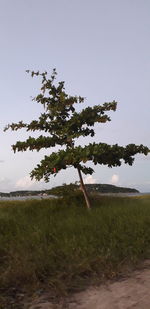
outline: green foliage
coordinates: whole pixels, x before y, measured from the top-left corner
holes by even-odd
[[[31,173],[31,177],[37,180],[44,178],[46,182],[49,181],[50,175],[55,174],[56,175],[60,170],[68,168],[70,166],[80,169],[84,174],[93,174],[93,169],[84,165],[86,163],[90,161],[95,164],[103,164],[109,167],[120,166],[123,161],[131,166],[134,160],[133,156],[138,153],[148,154],[149,149],[143,145],[137,146],[133,144],[128,145],[125,147],[121,147],[117,145],[109,145],[102,143],[96,144],[91,142],[88,146],[80,147],[82,146],[75,147],[76,138],[89,136],[94,137],[95,133],[94,128],[94,123],[105,123],[111,120],[107,113],[107,112],[116,110],[117,102],[113,101],[102,105],[96,105],[82,109],[80,113],[76,111],[75,105],[84,103],[84,98],[79,96],[70,96],[65,92],[64,81],[60,82],[56,85],[55,80],[57,74],[55,68],[50,78],[47,77],[47,72],[42,73],[26,70],[30,73],[32,77],[39,76],[42,78],[42,84],[40,93],[32,100],[43,105],[44,111],[40,116],[38,120],[34,120],[28,124],[21,121],[7,125],[4,130],[12,129],[14,131],[24,128],[28,131],[43,131],[46,136],[41,135],[36,138],[30,137],[24,142],[19,141],[14,145],[12,147],[14,152],[19,151],[34,150],[38,151],[43,148],[49,148],[54,147],[57,145],[64,146],[64,150],[54,152],[50,155],[44,158]]]
[[[147,154],[148,152],[148,148],[142,145],[138,146],[131,144],[125,147],[121,147],[116,144],[112,146],[107,144],[102,143],[98,144],[93,143],[83,147],[80,146],[72,148],[69,148],[65,150],[61,150],[56,153],[54,152],[49,156],[45,156],[40,165],[39,163],[36,168],[31,172],[31,178],[35,177],[38,181],[43,177],[47,183],[51,174],[54,174],[62,169],[66,169],[68,165],[69,166],[80,167],[80,171],[81,169],[84,174],[91,174],[95,171],[93,169],[81,164],[82,162],[86,163],[86,161],[91,161],[95,164],[101,164],[106,165],[110,167],[117,166],[121,166],[122,160],[132,166],[134,160],[133,156],[138,153],[142,153]],[[57,171],[54,171],[53,168],[55,166]]]

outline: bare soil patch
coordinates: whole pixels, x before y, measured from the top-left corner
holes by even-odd
[[[112,282],[107,282],[98,287],[90,287],[86,290],[82,292],[72,295],[66,299],[59,300],[61,301],[55,304],[49,301],[48,302],[49,296],[48,294],[42,295],[38,298],[34,299],[30,304],[24,306],[24,308],[35,309],[98,309],[109,309],[107,308],[116,309],[150,309],[150,261],[146,261],[143,266],[139,269],[131,273],[126,277],[122,278],[119,280]]]

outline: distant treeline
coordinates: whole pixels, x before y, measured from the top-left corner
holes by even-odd
[[[93,193],[130,193],[139,193],[139,191],[135,189],[131,188],[119,187],[114,185],[104,184],[87,184],[85,185],[88,192]],[[71,192],[76,191],[80,189],[80,186],[76,184],[70,184],[68,185],[64,184],[63,186],[59,186],[55,187],[50,190],[49,189],[49,194],[64,195],[70,194]]]
[[[86,186],[87,190],[91,192],[96,192],[94,191],[101,193],[139,193],[139,191],[135,189],[132,188],[120,187],[114,185],[106,184],[87,184]]]
[[[45,193],[47,191],[45,190],[39,191],[35,190],[37,191],[29,190],[31,191],[27,190],[22,190],[20,191],[15,191],[7,193],[0,192],[0,196],[3,197],[22,196],[28,196],[32,195],[31,196]]]
[[[72,192],[76,191],[80,189],[80,186],[77,184],[72,184],[72,183],[68,185],[64,184],[62,186],[58,186],[48,190],[37,190],[33,191],[29,190],[15,191],[8,193],[6,193],[0,192],[0,196],[2,197],[23,196],[31,196],[47,194],[48,195],[65,195]],[[114,185],[106,184],[86,184],[86,188],[88,192],[107,193],[138,193],[139,191],[135,189],[132,188],[120,187]]]

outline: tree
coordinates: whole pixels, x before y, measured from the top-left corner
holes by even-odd
[[[95,133],[94,128],[94,123],[105,123],[111,120],[107,113],[110,111],[116,111],[117,103],[115,101],[85,108],[81,112],[77,112],[75,108],[75,104],[81,104],[84,102],[84,98],[79,96],[70,96],[65,92],[64,81],[57,83],[55,81],[57,73],[55,69],[54,69],[49,79],[47,73],[48,72],[41,73],[27,70],[27,73],[31,73],[31,76],[38,76],[42,77],[42,84],[40,93],[32,100],[43,105],[44,111],[37,120],[33,120],[28,124],[21,121],[7,125],[4,130],[12,129],[13,131],[24,128],[28,131],[43,131],[44,135],[34,138],[30,136],[25,142],[18,141],[12,147],[14,152],[18,151],[35,150],[39,151],[43,148],[49,148],[54,147],[57,145],[63,146],[63,149],[45,156],[43,160],[31,171],[30,176],[38,181],[44,178],[45,182],[48,182],[51,175],[54,174],[56,175],[60,170],[65,169],[70,166],[74,167],[78,172],[81,186],[86,202],[87,207],[90,208],[90,203],[86,188],[83,182],[82,173],[87,174],[91,174],[95,171],[90,167],[88,167],[84,164],[88,161],[92,161],[95,165],[99,164],[103,164],[109,167],[120,166],[123,161],[131,166],[134,161],[134,155],[138,153],[148,154],[149,150],[148,148],[142,145],[129,144],[126,147],[118,146],[118,144],[110,145],[103,143],[90,143],[86,146],[75,146],[76,139],[81,136],[84,137],[89,136],[94,137]]]

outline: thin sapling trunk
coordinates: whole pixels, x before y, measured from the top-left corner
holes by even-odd
[[[82,192],[83,192],[87,207],[89,210],[91,207],[91,205],[87,191],[84,183],[83,180],[80,168],[77,168],[80,180],[81,188]]]

